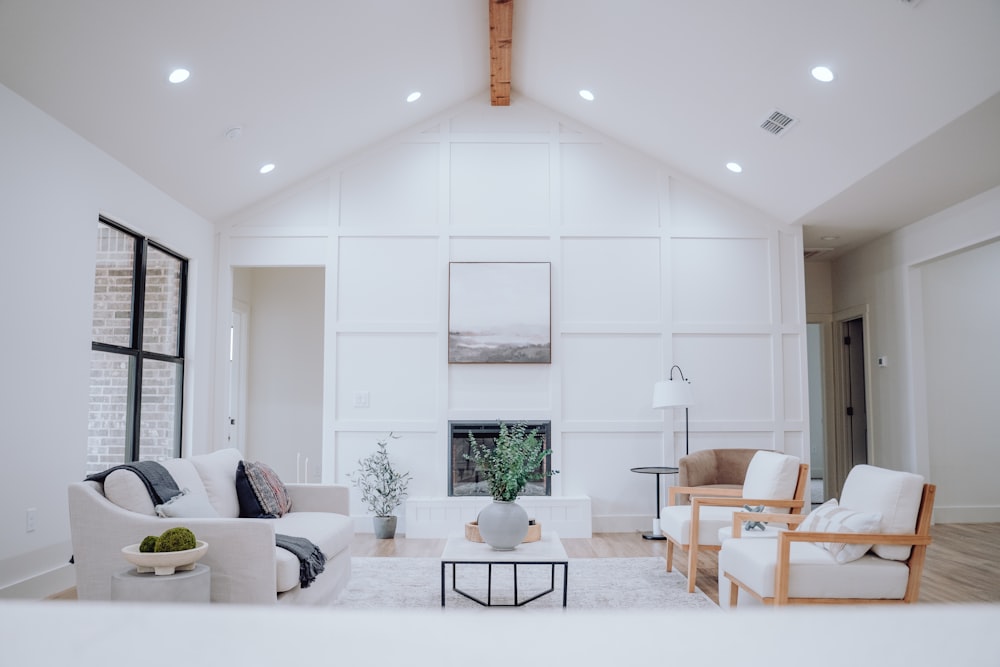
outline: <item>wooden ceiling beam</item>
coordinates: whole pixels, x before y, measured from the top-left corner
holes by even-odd
[[[509,106],[510,102],[511,68],[511,53],[513,14],[513,0],[489,0],[490,85],[492,106]]]

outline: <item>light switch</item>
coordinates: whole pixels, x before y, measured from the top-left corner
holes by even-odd
[[[356,391],[354,395],[354,408],[368,408],[370,404],[370,393],[367,391]]]

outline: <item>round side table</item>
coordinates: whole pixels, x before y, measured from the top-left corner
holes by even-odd
[[[194,569],[187,571],[180,571],[170,575],[156,575],[152,573],[138,573],[135,567],[113,574],[111,584],[111,599],[119,601],[156,602],[209,603],[210,599],[210,568],[202,564],[195,564]]]
[[[653,521],[653,531],[642,533],[643,539],[652,540],[662,540],[666,539],[663,535],[660,528],[660,512],[661,506],[660,483],[660,476],[666,474],[676,474],[680,470],[676,467],[651,466],[649,467],[641,467],[631,468],[632,472],[644,474],[654,474],[656,477],[656,517]]]

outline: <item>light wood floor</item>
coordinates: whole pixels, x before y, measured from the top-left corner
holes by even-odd
[[[1000,523],[987,524],[942,524],[931,527],[933,542],[928,550],[919,603],[945,603],[1000,602]],[[629,557],[665,556],[665,542],[645,540],[638,534],[606,533],[594,535],[591,539],[561,539],[570,558]],[[370,533],[355,536],[351,555],[362,557],[439,557],[446,541],[440,539],[408,539],[400,536],[392,540],[377,540]],[[699,558],[698,586],[718,604],[717,557],[715,553],[704,553]],[[675,553],[675,569],[686,575],[686,558]]]
[[[929,546],[919,603],[970,603],[981,602],[1000,603],[1000,523],[986,524],[942,524],[933,526],[931,532],[934,542]],[[630,557],[665,556],[665,542],[645,540],[637,533],[595,534],[591,539],[561,539],[570,558]],[[352,544],[352,557],[440,557],[446,540],[440,539],[408,539],[402,536],[389,540],[376,540],[372,534],[358,534]],[[718,604],[717,559],[714,553],[701,554],[699,563],[698,586]],[[675,555],[675,569],[685,574],[686,559]],[[75,591],[71,589],[50,599],[75,599]]]

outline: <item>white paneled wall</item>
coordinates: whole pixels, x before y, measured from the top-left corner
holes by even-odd
[[[413,473],[411,522],[432,516],[435,531],[454,508],[445,501],[448,421],[455,419],[551,420],[555,497],[584,500],[584,505],[557,504],[544,511],[562,529],[580,532],[579,507],[590,507],[592,528],[602,531],[648,530],[655,508],[654,477],[630,473],[632,466],[674,465],[684,450],[684,412],[651,409],[652,387],[676,362],[693,382],[698,404],[690,409],[691,449],[746,446],[787,451],[807,459],[804,293],[800,229],[785,226],[526,100],[501,109],[477,99],[420,128],[395,138],[230,221],[223,234],[221,270],[248,264],[293,264],[297,247],[305,264],[321,255],[327,271],[322,467],[324,480],[344,482],[360,458],[391,430],[402,436],[389,445],[398,466]],[[552,364],[447,364],[448,264],[457,261],[548,261],[552,268]],[[358,496],[352,505],[360,529],[368,529]]]

